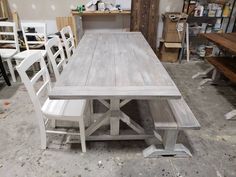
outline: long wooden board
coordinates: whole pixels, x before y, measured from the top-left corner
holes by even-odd
[[[204,37],[218,45],[220,47],[222,47],[228,51],[234,53],[232,54],[236,54],[236,33],[225,33],[221,34],[217,33],[211,33],[207,34],[200,34]]]
[[[74,15],[85,16],[100,16],[115,15],[127,15],[131,14],[131,11],[127,10],[119,11],[120,10],[110,11],[87,11],[79,12],[76,10],[72,10],[72,14]]]

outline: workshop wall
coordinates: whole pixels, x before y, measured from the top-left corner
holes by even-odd
[[[54,33],[56,30],[56,26],[55,17],[60,16],[69,16],[72,9],[76,8],[79,3],[85,4],[91,0],[32,0],[8,0],[11,8],[13,11],[17,11],[22,22],[23,21],[43,21],[47,23],[48,29],[48,33]],[[87,17],[84,21],[84,26],[85,30],[104,30],[109,29],[121,31],[126,30],[129,26],[130,22],[129,20],[129,16],[125,17],[119,16],[115,16],[113,17]],[[182,11],[183,0],[160,0],[160,11],[159,9],[160,14],[169,11]],[[158,36],[158,40],[161,38],[163,25],[160,17],[159,21]],[[106,1],[114,3],[117,1],[115,0],[106,0]]]

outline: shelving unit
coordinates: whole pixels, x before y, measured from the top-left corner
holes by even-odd
[[[200,0],[196,1],[190,0],[184,0],[183,11],[182,9],[183,12],[188,14],[189,15],[187,21],[187,22],[189,26],[188,30],[190,31],[189,34],[188,38],[189,36],[191,42],[190,47],[193,51],[197,51],[196,49],[198,45],[202,42],[203,45],[206,40],[202,39],[200,34],[198,33],[210,33],[219,32],[224,33],[229,32],[229,26],[235,5],[236,0]],[[194,2],[200,4],[202,7],[201,12],[196,14],[200,16],[195,16],[196,5],[194,5]],[[223,16],[224,14],[224,10],[227,4],[229,8],[227,15]],[[209,9],[209,4],[216,4],[211,6],[215,6],[215,9]],[[221,13],[217,14],[218,10],[218,8]],[[213,11],[213,14],[208,13]]]
[[[227,32],[229,26],[230,20],[232,16],[233,9],[235,5],[235,0],[200,0],[198,1],[201,5],[205,6],[209,4],[210,3],[214,3],[220,5],[221,5],[221,12],[222,10],[221,16],[206,16],[209,14],[205,14],[202,16],[194,16],[193,12],[194,12],[193,7],[192,9],[193,11],[191,12],[191,6],[194,6],[192,5],[191,4],[192,0],[185,0],[184,2],[183,11],[189,15],[187,23],[188,21],[189,25],[191,23],[205,23],[212,24],[213,27],[218,19],[221,19],[221,28],[224,23],[226,23],[225,28],[226,29],[221,29],[224,31],[222,32]],[[226,3],[231,3],[230,7],[232,7],[228,16],[222,16]],[[206,10],[206,7],[204,7],[204,10]],[[217,13],[216,10],[215,13]],[[187,8],[187,12],[186,10]]]

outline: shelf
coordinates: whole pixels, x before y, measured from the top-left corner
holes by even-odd
[[[117,10],[113,11],[87,11],[79,12],[76,10],[72,10],[72,15],[87,16],[101,16],[116,15],[130,15],[131,13],[131,11],[129,10],[125,10],[121,11]]]
[[[208,22],[212,23],[215,23],[217,19],[228,19],[231,17],[211,17],[205,16],[199,17],[189,16],[187,20],[188,23],[195,23],[193,22],[202,23],[210,23]]]
[[[214,16],[216,17],[203,16],[199,17],[194,16],[190,16],[187,18],[203,18],[207,19],[218,18],[229,18],[231,17],[226,17],[220,16],[222,17],[218,17]]]

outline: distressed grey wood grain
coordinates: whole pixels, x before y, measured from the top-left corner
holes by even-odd
[[[162,65],[141,33],[138,32],[130,33],[88,33],[84,35],[68,65],[62,73],[59,80],[50,94],[49,97],[53,99],[60,99],[97,98],[103,99],[106,98],[127,98],[131,99],[138,98],[142,99],[151,97],[155,98],[159,97],[168,98],[173,97],[173,99],[182,97],[176,86]]]
[[[156,99],[178,99],[182,98],[178,90],[171,86],[145,86],[139,87],[135,86],[123,87],[97,87],[89,86],[91,87],[71,86],[63,86],[59,87],[55,87],[53,88],[53,92],[49,95],[50,99],[80,99],[84,98],[91,99],[112,99],[116,98],[123,99],[143,99],[147,100]]]
[[[177,129],[178,126],[175,119],[173,114],[168,104],[167,100],[161,100],[155,101],[157,100],[151,100],[153,101],[149,101],[149,106],[150,110],[154,123],[155,128],[159,130],[160,129],[166,130],[167,129]]]
[[[97,45],[96,50],[94,50],[93,60],[89,72],[87,76],[87,81],[85,85],[88,86],[114,86],[115,84],[115,68],[114,62],[115,58],[114,53],[114,41],[113,36],[108,34],[108,36],[102,35],[98,35]]]
[[[188,106],[183,98],[179,99],[173,100],[157,100],[149,101],[149,106],[152,117],[154,121],[155,128],[158,129],[200,129],[200,125],[196,118]]]
[[[142,86],[144,85],[144,81],[141,74],[140,69],[136,64],[134,58],[135,60],[135,56],[130,45],[129,46],[130,41],[128,41],[128,38],[129,34],[120,35],[115,34],[114,36],[116,40],[115,43],[115,49],[114,53],[115,57],[115,62],[116,82],[116,86],[135,86],[139,85]]]
[[[182,99],[174,100],[168,100],[169,105],[172,111],[174,116],[176,119],[179,128],[180,127],[181,127],[185,129],[200,129],[200,125],[198,121],[187,104],[183,98]]]

